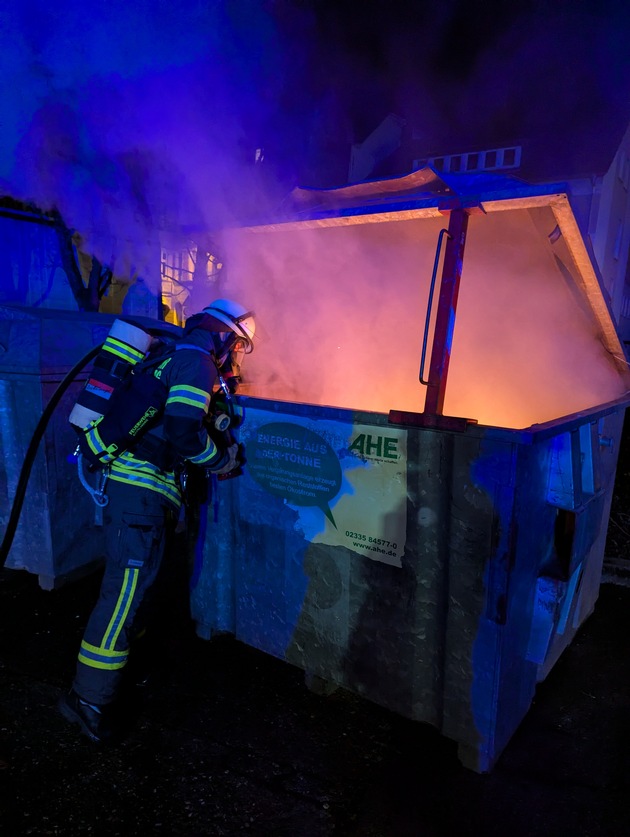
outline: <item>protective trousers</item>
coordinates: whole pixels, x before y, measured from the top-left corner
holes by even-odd
[[[101,705],[111,703],[117,696],[128,660],[130,644],[144,626],[143,621],[150,604],[151,595],[164,559],[165,543],[175,523],[175,512],[168,500],[156,491],[131,486],[110,480],[107,487],[108,503],[104,510],[104,521],[106,528],[106,565],[98,599],[89,619],[81,644],[73,688],[86,701]]]

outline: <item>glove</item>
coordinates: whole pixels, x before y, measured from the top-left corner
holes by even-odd
[[[228,456],[228,461],[221,467],[217,469],[211,468],[211,472],[217,474],[223,474],[228,473],[235,469],[239,464],[238,458],[239,448],[238,442],[227,447],[226,452]]]

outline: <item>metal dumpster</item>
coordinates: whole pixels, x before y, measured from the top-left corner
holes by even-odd
[[[347,688],[411,719],[431,724],[458,743],[461,761],[476,771],[489,771],[530,706],[537,682],[546,676],[596,602],[620,437],[629,389],[626,361],[587,247],[562,187],[539,188],[501,178],[442,178],[427,170],[397,181],[299,195],[303,209],[279,223],[230,231],[223,240],[232,293],[254,307],[264,332],[245,369],[245,475],[217,484],[203,523],[193,579],[192,610],[201,637],[226,630],[248,644],[302,668],[309,676]],[[438,302],[432,301],[441,264]]]
[[[47,309],[6,306],[0,306],[0,442],[2,453],[0,460],[0,530],[5,534],[25,458],[35,430],[53,393],[75,364],[95,346],[103,342],[114,318],[107,315]],[[76,468],[67,461],[76,445],[76,434],[68,420],[70,410],[86,378],[83,373],[66,390],[48,423],[34,459],[15,536],[6,564],[9,568],[26,570],[37,575],[41,588],[50,589],[79,574],[89,572],[103,557],[104,543],[102,523],[97,509],[77,477]]]

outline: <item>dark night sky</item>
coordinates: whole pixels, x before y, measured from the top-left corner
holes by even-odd
[[[368,0],[360,5],[363,14],[357,19],[357,3],[342,2],[322,4],[330,9],[322,18],[321,30],[336,43],[335,59],[352,80],[343,90],[358,131],[367,130],[378,108],[396,111],[431,130],[451,126],[458,131],[477,124],[490,131],[525,132],[558,128],[590,119],[595,111],[630,111],[630,5],[624,0],[553,0],[549,2],[508,3],[497,0],[478,2],[463,0],[441,3]]]

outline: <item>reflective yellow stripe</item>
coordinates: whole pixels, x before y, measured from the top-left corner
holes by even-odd
[[[92,427],[86,434],[86,439],[89,446],[92,451],[97,457],[105,451],[105,447],[99,434],[95,427]]]
[[[82,642],[79,657],[80,662],[90,667],[106,670],[114,670],[122,668],[126,664],[128,656],[128,650],[116,650],[115,645],[125,624],[135,593],[140,570],[127,568],[125,570],[120,592],[109,623],[106,629],[100,646],[95,646],[85,641]]]
[[[130,569],[125,569],[123,582],[117,603],[108,626],[105,632],[103,642],[103,647],[108,650],[114,649],[117,640],[123,627],[129,611],[135,592],[139,573],[139,569]]]
[[[210,394],[206,391],[195,387],[183,385],[175,385],[169,389],[169,394],[167,400],[167,405],[178,403],[189,405],[207,411],[210,401]]]
[[[101,419],[86,432],[86,440],[91,450],[100,461],[105,462],[110,462],[115,458],[115,454],[118,449],[117,445],[114,444],[106,446],[99,433],[96,425]]]
[[[204,464],[217,458],[218,450],[216,445],[209,436],[204,449],[201,453],[189,458],[188,460],[194,464]]]
[[[115,670],[123,668],[127,662],[128,658],[128,651],[114,651],[91,645],[84,640],[81,644],[81,649],[78,658],[80,662],[90,667],[105,670]]]
[[[134,365],[145,357],[145,353],[136,349],[132,346],[113,337],[109,336],[105,342],[103,350],[118,356],[132,365]]]
[[[147,474],[137,473],[113,466],[109,475],[109,479],[137,487],[145,488],[156,492],[166,497],[178,510],[181,504],[181,496],[174,482],[161,482],[152,476]]]
[[[171,387],[170,392],[187,391],[193,395],[197,395],[203,398],[207,398],[211,397],[207,391],[200,388],[189,385],[182,384]]]
[[[124,656],[128,656],[128,650],[118,651],[101,646],[95,646],[89,643],[85,639],[81,643],[81,648],[86,651],[103,656],[112,660]]]

